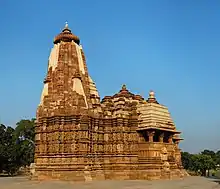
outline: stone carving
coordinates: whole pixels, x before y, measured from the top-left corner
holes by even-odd
[[[159,142],[163,143],[164,135],[164,133],[161,133],[159,137]]]
[[[167,172],[170,171],[170,165],[168,161],[165,161],[162,167],[163,167],[163,170]]]
[[[32,178],[35,174],[35,163],[31,163],[30,166],[30,178]]]
[[[155,133],[155,131],[148,131],[147,134],[149,138],[149,142],[153,142],[153,138]]]
[[[153,91],[150,92],[148,99],[144,99],[141,95],[137,95],[130,92],[124,84],[120,91],[112,96],[106,96],[101,101],[95,83],[89,75],[83,50],[78,37],[74,35],[66,24],[62,32],[54,38],[54,46],[49,57],[48,69],[41,97],[40,103],[37,109],[36,134],[35,163],[35,171],[31,173],[38,179],[46,178],[55,179],[77,181],[89,181],[95,179],[159,179],[163,178],[162,171],[174,171],[177,169],[181,170],[180,160],[181,156],[178,146],[181,139],[176,137],[177,131],[167,108],[158,102]],[[173,158],[177,163],[179,167],[173,165]],[[157,172],[157,176],[152,176],[151,172]],[[176,171],[177,177],[181,177],[182,173],[178,175]]]
[[[168,156],[167,152],[168,154],[166,147],[163,147],[161,150],[161,157],[162,161],[167,161],[168,157]]]

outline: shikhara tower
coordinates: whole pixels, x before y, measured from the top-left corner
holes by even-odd
[[[35,173],[34,178],[41,179],[55,179],[79,181],[83,181],[97,179],[157,179],[179,177],[184,176],[184,171],[181,165],[181,159],[180,150],[178,144],[180,140],[178,132],[171,118],[167,108],[157,102],[154,92],[151,91],[147,100],[139,95],[131,94],[124,84],[118,93],[112,96],[107,96],[101,101],[95,84],[89,75],[83,50],[78,37],[73,34],[66,24],[62,32],[55,37],[54,44],[49,58],[48,67],[40,102],[37,111],[36,134],[35,163]]]

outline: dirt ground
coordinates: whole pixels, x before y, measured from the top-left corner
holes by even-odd
[[[24,177],[0,177],[0,189],[220,189],[220,184],[217,182],[215,180],[201,177],[187,177],[182,180],[173,180],[163,181],[165,180],[153,181],[137,180],[133,181],[115,181],[111,180],[101,181],[94,181],[82,183],[67,182],[57,181],[45,181],[41,182],[37,181],[31,181]]]

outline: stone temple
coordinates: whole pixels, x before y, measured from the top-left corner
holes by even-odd
[[[53,179],[77,181],[116,179],[124,180],[129,179],[165,179],[180,178],[184,176],[185,172],[181,164],[181,154],[178,145],[181,139],[168,110],[166,106],[160,104],[157,100],[153,91],[150,92],[148,99],[144,99],[142,96],[131,93],[124,84],[120,91],[112,96],[106,96],[101,100],[95,84],[88,72],[85,56],[79,38],[72,33],[67,24],[65,27],[54,39],[54,44],[49,57],[47,73],[44,83],[41,99],[37,110],[36,131],[35,166],[34,178],[39,179]]]

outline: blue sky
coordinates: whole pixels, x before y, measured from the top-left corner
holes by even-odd
[[[147,97],[150,89],[154,90],[160,103],[167,105],[178,129],[182,131],[182,135],[185,139],[181,146],[185,151],[197,152],[205,148],[216,150],[220,148],[220,87],[219,83],[220,79],[219,71],[220,67],[220,26],[220,1],[216,0],[187,0],[183,1],[169,0],[128,0],[113,0],[109,1],[95,0],[83,0],[79,1],[71,0],[60,1],[56,0],[49,0],[27,1],[4,0],[0,1],[1,8],[0,15],[1,35],[0,56],[0,121],[7,125],[15,126],[16,122],[23,118],[33,118],[39,101],[47,66],[47,62],[54,36],[58,34],[67,20],[73,32],[80,37],[86,55],[89,72],[96,83],[101,96],[111,95],[119,91],[122,84],[126,84],[131,91]]]

